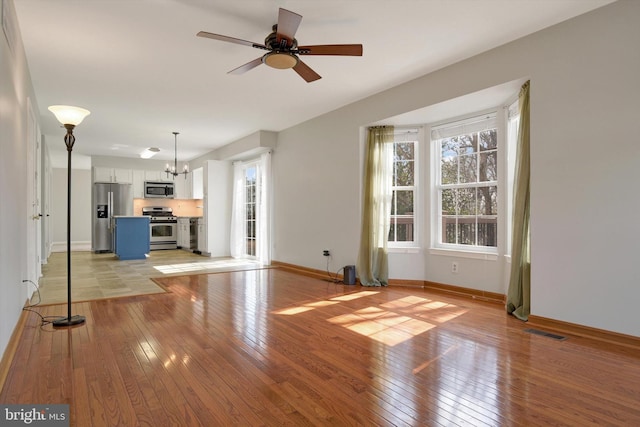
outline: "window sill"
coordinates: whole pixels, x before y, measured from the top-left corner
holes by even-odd
[[[453,249],[431,248],[428,252],[433,255],[449,256],[461,258],[480,259],[484,260],[495,261],[499,258],[497,253],[489,252],[462,251],[462,250]]]

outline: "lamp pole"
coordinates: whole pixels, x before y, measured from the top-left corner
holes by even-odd
[[[75,141],[75,137],[72,130],[91,112],[77,107],[61,106],[52,106],[48,109],[53,112],[58,120],[63,124],[67,131],[64,139],[68,155],[67,169],[68,173],[67,178],[67,317],[55,320],[52,323],[54,327],[67,327],[75,325],[83,324],[86,320],[84,316],[78,315],[72,316],[71,311],[72,294],[71,293],[71,195],[72,151]]]

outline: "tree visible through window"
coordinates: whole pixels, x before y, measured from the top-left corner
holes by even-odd
[[[440,243],[447,244],[493,247],[497,247],[497,200],[498,188],[497,184],[498,174],[497,165],[498,155],[497,132],[495,124],[495,115],[467,120],[462,124],[444,125],[432,130],[432,136],[440,136],[434,140],[439,150],[439,176],[438,195],[440,214]]]
[[[415,242],[415,214],[414,210],[416,189],[415,184],[416,169],[415,164],[417,141],[418,133],[415,131],[397,130],[395,142],[394,140],[393,157],[392,198],[389,235],[388,242]]]

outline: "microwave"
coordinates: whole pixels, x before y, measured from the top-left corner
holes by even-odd
[[[166,182],[144,181],[144,198],[174,198],[175,190],[173,182]]]

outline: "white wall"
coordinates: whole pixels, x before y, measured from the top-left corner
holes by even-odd
[[[640,323],[635,318],[635,304],[640,298],[639,274],[634,270],[640,227],[636,217],[640,202],[634,195],[639,177],[640,143],[626,129],[640,117],[640,84],[640,55],[637,43],[640,38],[640,2],[620,1],[469,59],[281,132],[273,159],[275,210],[274,260],[323,269],[325,264],[321,249],[332,249],[334,269],[356,261],[359,235],[360,161],[359,127],[383,119],[525,77],[531,78],[532,314],[640,337]],[[424,252],[420,255],[393,255],[390,274],[394,278],[406,276],[404,270],[424,271],[424,280],[446,281],[445,269],[450,269],[450,260]],[[474,274],[451,276],[449,284],[492,290],[503,290],[503,268],[493,268],[488,260],[460,259],[460,269]]]
[[[71,208],[71,236],[72,248],[81,245],[91,245],[91,220],[92,210],[91,203],[92,187],[91,170],[83,169],[72,169]],[[58,250],[66,250],[67,232],[67,169],[54,168],[52,177],[51,220],[53,232],[53,242]]]
[[[29,213],[27,206],[28,183],[33,181],[27,175],[26,131],[27,127],[27,98],[31,99],[34,111],[38,111],[37,101],[34,95],[21,40],[16,23],[15,27],[13,50],[9,48],[4,33],[0,30],[0,145],[1,149],[0,162],[0,235],[0,354],[4,354],[9,340],[21,313],[22,308],[33,290],[21,282],[27,277],[26,252],[27,220]],[[12,1],[8,2],[10,19],[15,19]]]

